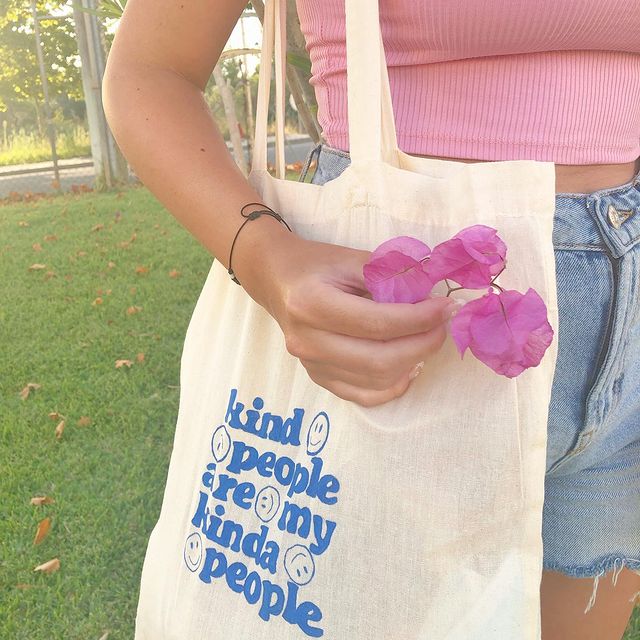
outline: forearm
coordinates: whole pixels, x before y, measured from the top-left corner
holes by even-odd
[[[120,148],[140,179],[180,223],[191,232],[204,247],[227,267],[230,246],[243,218],[239,215],[243,204],[260,201],[260,196],[248,182],[233,159],[198,87],[172,70],[138,65],[108,65],[104,83],[104,104],[108,122]],[[267,215],[245,226],[234,252],[233,266],[239,276],[246,270],[249,256],[271,237],[287,233],[281,224]]]

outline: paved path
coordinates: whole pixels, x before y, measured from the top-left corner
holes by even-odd
[[[35,163],[0,167],[0,198],[6,198],[13,192],[51,193],[56,192],[53,185],[54,175],[51,161]],[[84,185],[93,186],[94,180],[93,163],[91,157],[65,159],[59,162],[61,187],[64,192],[71,189],[73,185]],[[285,149],[285,159],[287,163],[303,162],[313,145],[309,137],[305,135],[288,137]],[[273,141],[271,137],[268,143],[268,162],[274,163],[273,148]],[[131,173],[131,179],[136,180],[135,175]]]

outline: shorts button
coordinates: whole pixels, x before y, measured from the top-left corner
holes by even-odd
[[[634,214],[634,211],[630,210],[617,210],[611,203],[608,208],[608,218],[610,222],[614,228],[619,229],[624,222]]]

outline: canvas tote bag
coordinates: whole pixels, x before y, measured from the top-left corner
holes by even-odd
[[[351,164],[338,178],[322,185],[283,180],[284,20],[283,0],[267,0],[253,164],[249,179],[268,206],[281,213],[299,236],[369,250],[395,235],[413,235],[433,246],[472,224],[493,226],[508,245],[507,267],[498,280],[502,287],[524,292],[532,286],[545,301],[555,337],[539,365],[512,379],[496,374],[468,352],[462,360],[450,336],[401,398],[370,409],[345,401],[312,382],[298,360],[287,353],[278,323],[230,279],[223,265],[214,261],[187,329],[181,362],[179,414],[160,516],[150,536],[143,567],[136,623],[136,640],[290,640],[316,636],[336,640],[532,640],[540,638],[539,593],[542,553],[541,529],[548,407],[557,352],[558,321],[552,232],[555,203],[555,175],[553,162],[515,161],[468,163],[411,157],[398,149],[376,1],[346,0],[348,101]],[[276,53],[277,178],[266,170],[266,128],[273,45]],[[472,299],[484,292],[461,290],[455,296]],[[447,293],[438,284],[433,295]]]

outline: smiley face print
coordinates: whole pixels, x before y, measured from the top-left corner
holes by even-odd
[[[303,545],[294,545],[287,550],[284,557],[284,567],[290,579],[297,584],[302,586],[308,584],[315,574],[315,564],[311,553],[307,547]]]
[[[198,532],[194,532],[187,537],[184,549],[184,559],[187,566],[190,571],[193,572],[197,571],[202,560],[203,553],[201,536]]]
[[[325,446],[329,436],[330,427],[328,415],[324,412],[319,412],[314,418],[309,427],[307,434],[307,452],[311,457],[319,454]]]
[[[256,514],[263,522],[268,522],[274,518],[278,511],[281,499],[278,491],[272,486],[267,486],[260,491],[256,497],[254,506]]]
[[[231,438],[225,426],[221,425],[214,431],[211,442],[211,449],[214,457],[217,462],[222,462],[228,454],[231,448]]]

